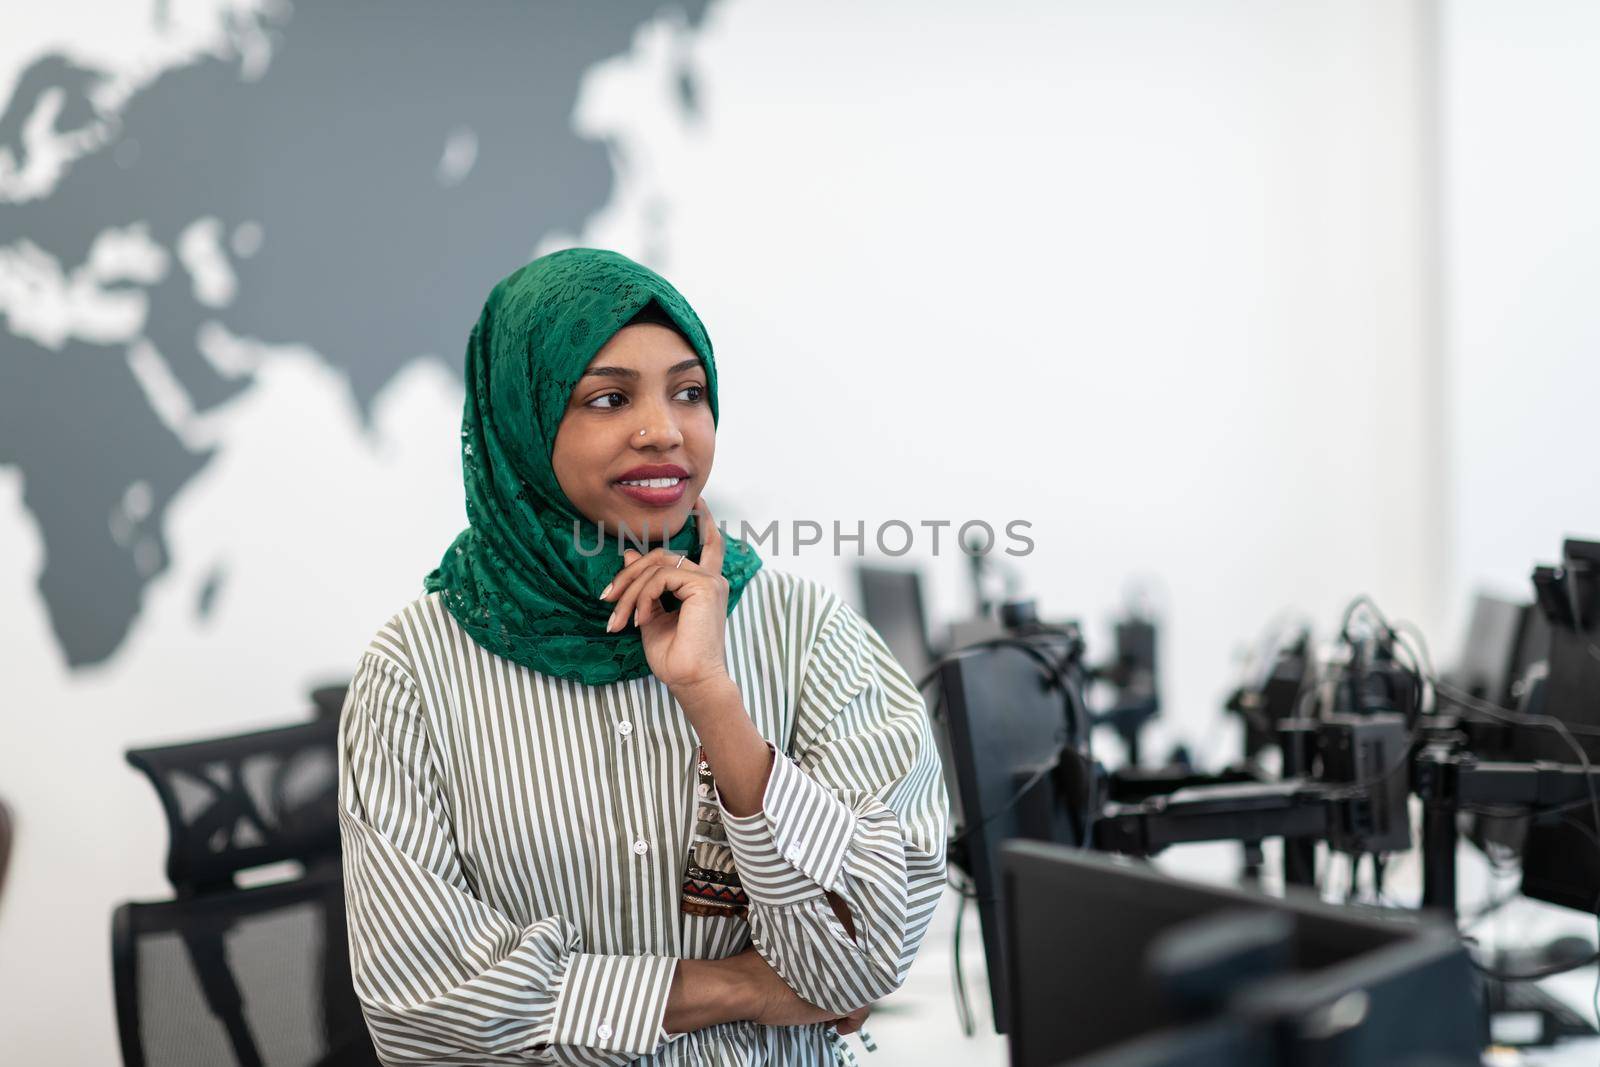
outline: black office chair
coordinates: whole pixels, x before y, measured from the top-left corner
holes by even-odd
[[[310,695],[317,717],[337,720],[341,714],[349,686],[349,681],[319,686],[312,689]]]
[[[112,950],[119,1035],[126,1067],[163,1067],[168,1064],[319,1067],[369,1067],[378,1063],[351,984],[337,821],[336,721],[323,719],[307,724],[200,742],[129,751],[128,761],[151,778],[169,823],[168,875],[177,898],[163,903],[124,903],[113,916]],[[234,878],[239,871],[289,861],[299,864],[304,875],[271,885],[239,889]]]

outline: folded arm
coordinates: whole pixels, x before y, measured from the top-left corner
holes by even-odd
[[[902,984],[943,888],[947,802],[924,702],[881,640],[845,603],[837,602],[812,646],[798,694],[793,760],[769,747],[759,756],[718,764],[712,736],[701,735],[717,778],[724,826],[750,907],[752,943],[771,966],[804,999],[840,1016],[879,999]]]

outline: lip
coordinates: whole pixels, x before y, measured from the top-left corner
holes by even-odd
[[[650,507],[669,507],[679,502],[687,491],[689,475],[682,467],[670,465],[646,465],[634,468],[626,472],[613,482],[613,487],[637,503]],[[623,485],[623,479],[635,480],[670,477],[680,479],[675,486],[659,488]]]

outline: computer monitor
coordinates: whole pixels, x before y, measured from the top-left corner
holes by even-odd
[[[929,641],[919,573],[914,570],[902,570],[863,564],[856,567],[865,618],[880,635],[897,660],[914,681],[921,681],[932,666],[933,656]]]
[[[1517,647],[1512,667],[1508,707],[1521,707],[1527,693],[1526,686],[1529,680],[1531,670],[1536,666],[1542,666],[1547,661],[1550,645],[1550,627],[1544,615],[1535,604],[1528,604],[1523,611],[1523,622],[1519,632]]]
[[[1007,1016],[1002,953],[999,848],[1003,840],[1022,838],[1079,843],[1083,840],[1082,812],[1086,805],[1086,770],[1070,745],[1078,738],[1063,692],[1036,657],[1015,646],[969,649],[951,655],[940,668],[934,723],[953,811],[951,862],[970,876],[978,907],[996,1027],[1001,1030]]]
[[[1235,1067],[1280,1067],[1309,1062],[1330,1067],[1397,1067],[1401,1064],[1477,1065],[1486,1033],[1475,974],[1454,929],[1403,912],[1391,918],[1298,896],[1278,898],[1242,889],[1198,884],[1164,874],[1145,864],[1037,842],[1011,842],[1004,847],[1005,940],[1011,1015],[1008,1027],[1012,1067],[1225,1063]]]
[[[1443,702],[1453,704],[1473,726],[1472,753],[1482,760],[1514,760],[1519,757],[1516,732],[1501,713],[1486,713],[1460,694],[1499,708],[1514,709],[1524,705],[1530,670],[1535,664],[1543,665],[1548,655],[1550,630],[1541,612],[1534,603],[1521,603],[1486,594],[1475,596],[1463,642],[1454,662],[1442,677],[1450,688],[1442,691]],[[1462,815],[1463,824],[1471,840],[1487,853],[1507,849],[1520,852],[1526,842],[1527,818],[1473,811]]]
[[[1481,593],[1474,597],[1467,630],[1455,663],[1447,673],[1446,680],[1454,687],[1498,706],[1508,706],[1520,652],[1519,643],[1527,616],[1529,605]]]
[[[1600,542],[1569,540],[1564,543],[1561,567],[1539,567],[1533,572],[1539,610],[1548,629],[1546,671],[1532,709],[1568,724],[1572,741],[1581,747],[1593,766],[1600,768]],[[1594,817],[1586,805],[1533,820],[1523,851],[1523,894],[1590,913],[1600,907],[1600,849]],[[1553,729],[1530,726],[1517,729],[1513,757],[1523,760],[1546,760],[1569,764],[1581,762],[1570,743]]]

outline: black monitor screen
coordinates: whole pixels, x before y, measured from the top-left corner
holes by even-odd
[[[1508,700],[1519,650],[1518,644],[1523,626],[1526,605],[1480,593],[1474,598],[1465,639],[1448,677],[1452,685],[1498,706],[1504,706]]]
[[[1256,911],[1291,919],[1288,972],[1238,994],[1254,998],[1263,989],[1274,1006],[1263,1009],[1269,1015],[1331,1001],[1354,987],[1373,996],[1366,1015],[1373,1029],[1352,1039],[1352,1057],[1327,1062],[1380,1065],[1388,1054],[1444,1053],[1438,1063],[1475,1063],[1483,1032],[1470,963],[1450,932],[1405,920],[1376,917],[1306,898],[1280,899],[1245,890],[1198,884],[1167,876],[1142,863],[1023,841],[1005,847],[1006,940],[1012,1016],[1009,1031],[1014,1067],[1056,1065],[1203,1021],[1181,1015],[1150,970],[1150,950],[1161,936],[1196,920]],[[1440,1012],[1451,1016],[1446,1023],[1430,1022]]]
[[[1075,843],[1076,828],[1070,810],[1072,774],[1061,763],[1070,735],[1064,696],[1035,658],[1019,648],[1005,646],[960,651],[941,667],[935,733],[940,744],[954,813],[952,860],[970,875],[978,905],[996,1025],[1003,1029],[1005,1014],[1004,970],[1001,953],[999,846],[1006,839],[1025,838]]]
[[[919,573],[911,570],[900,570],[864,565],[857,567],[864,616],[882,638],[897,660],[914,681],[922,681],[932,664]]]
[[[1520,628],[1516,653],[1511,672],[1507,707],[1518,708],[1527,694],[1523,685],[1527,680],[1530,670],[1536,665],[1546,663],[1549,655],[1551,631],[1548,621],[1536,605],[1526,605],[1523,610],[1523,620]]]
[[[1513,754],[1516,759],[1553,761],[1568,764],[1583,762],[1573,745],[1581,747],[1592,766],[1600,766],[1600,626],[1595,603],[1600,597],[1600,543],[1569,540],[1564,544],[1563,565],[1548,588],[1541,590],[1540,605],[1547,628],[1546,672],[1535,710],[1568,724],[1570,741],[1553,729],[1531,726],[1517,731]],[[1545,815],[1531,825],[1524,848],[1522,891],[1528,896],[1591,913],[1600,907],[1600,845],[1589,805]]]

